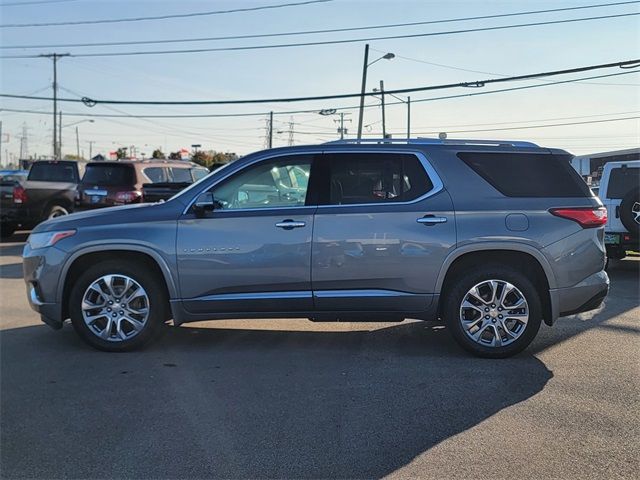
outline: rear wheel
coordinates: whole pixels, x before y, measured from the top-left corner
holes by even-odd
[[[537,334],[542,320],[542,312],[540,296],[536,288],[525,274],[507,266],[497,265],[488,265],[465,272],[456,279],[445,295],[443,313],[449,329],[455,340],[465,349],[478,356],[490,358],[505,358],[520,352],[528,346]]]
[[[73,286],[70,295],[70,317],[75,330],[85,342],[98,349],[108,351],[127,351],[141,347],[163,329],[168,313],[167,300],[164,288],[148,270],[129,263],[114,260],[100,263],[90,268],[82,274]]]
[[[46,218],[47,220],[70,214],[69,213],[69,211],[64,207],[60,205],[52,205],[47,213]]]
[[[4,223],[0,224],[0,238],[5,239],[11,237],[17,228],[18,227],[14,224],[10,223]]]

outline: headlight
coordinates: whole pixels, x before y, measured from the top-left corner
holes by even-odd
[[[67,230],[65,231],[55,231],[31,234],[28,239],[28,243],[32,249],[38,249],[53,246],[59,241],[63,239],[71,236],[75,234],[77,230]]]

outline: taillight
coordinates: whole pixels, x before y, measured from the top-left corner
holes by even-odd
[[[607,223],[607,211],[605,207],[591,207],[581,208],[577,207],[575,208],[555,208],[550,210],[550,213],[556,216],[574,221],[581,225],[584,228],[595,228],[603,226]]]
[[[20,185],[16,185],[13,190],[13,202],[16,204],[22,204],[27,202],[27,197],[25,189]]]
[[[138,191],[126,191],[122,192],[117,192],[114,199],[118,202],[127,203],[133,203],[141,201],[142,197],[142,193]]]

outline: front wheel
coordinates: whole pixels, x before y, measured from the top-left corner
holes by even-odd
[[[459,276],[445,294],[443,314],[449,329],[455,340],[468,351],[479,356],[489,358],[505,358],[520,352],[528,346],[536,335],[541,325],[542,315],[540,296],[536,288],[524,274],[507,266],[495,265],[476,268]]]
[[[167,317],[168,310],[166,294],[163,287],[148,269],[120,261],[114,260],[103,262],[93,266],[81,275],[72,288],[70,295],[70,314],[73,327],[82,339],[95,348],[106,351],[128,351],[141,347],[163,329]]]

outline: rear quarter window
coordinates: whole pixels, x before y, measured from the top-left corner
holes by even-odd
[[[465,152],[457,154],[461,160],[502,194],[509,197],[578,197],[593,196],[585,182],[570,164],[571,157],[566,155],[517,153],[491,153]]]

